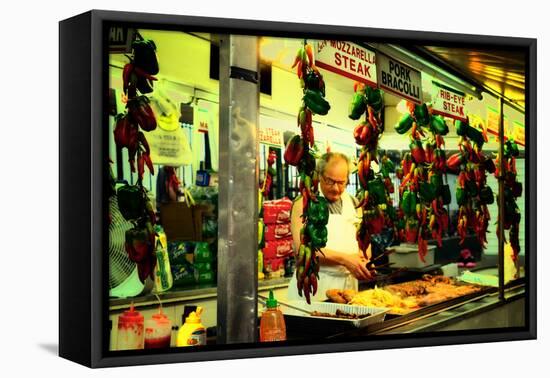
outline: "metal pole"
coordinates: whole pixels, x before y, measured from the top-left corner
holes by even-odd
[[[499,135],[499,164],[498,187],[499,196],[498,197],[498,265],[499,299],[504,301],[504,222],[504,215],[505,213],[504,208],[505,204],[504,191],[504,180],[505,176],[504,167],[505,167],[504,160],[504,102],[502,98],[500,98],[500,112]]]
[[[257,342],[257,319],[258,237],[257,233],[258,211],[258,187],[259,179],[258,156],[259,92],[258,76],[259,66],[259,55],[258,40],[256,36],[221,35],[220,39],[219,144],[220,149],[219,160],[218,262],[217,309],[217,344]]]

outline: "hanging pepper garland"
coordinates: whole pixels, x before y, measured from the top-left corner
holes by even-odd
[[[261,191],[263,195],[266,200],[268,198],[272,188],[273,183],[273,179],[276,175],[276,171],[274,167],[273,167],[277,159],[276,151],[270,150],[268,155],[267,162],[267,167],[266,172]]]
[[[459,209],[458,215],[457,232],[460,238],[460,244],[464,243],[469,230],[474,232],[482,248],[486,248],[487,240],[487,233],[490,217],[488,206],[494,202],[493,192],[487,184],[487,172],[495,173],[495,166],[492,160],[484,155],[482,151],[483,144],[487,141],[487,135],[485,130],[481,131],[470,124],[469,118],[465,121],[455,121],[456,132],[459,136],[459,151],[447,159],[448,170],[458,172],[456,192],[456,198]]]
[[[399,227],[400,240],[411,243],[417,243],[420,258],[424,263],[428,248],[427,239],[435,239],[441,247],[443,233],[447,232],[449,221],[448,214],[444,206],[450,203],[450,194],[448,185],[444,185],[443,178],[446,169],[445,165],[444,136],[450,131],[443,118],[438,115],[433,115],[427,104],[417,105],[407,101],[408,114],[407,112],[394,128],[400,134],[404,134],[410,131],[409,153],[404,154],[397,176],[401,180],[400,191],[400,213],[401,219]]]
[[[127,148],[131,172],[136,172],[136,158],[138,179],[135,185],[126,185],[118,189],[117,196],[119,209],[124,218],[134,224],[133,228],[126,231],[125,238],[125,248],[131,261],[137,264],[139,278],[143,282],[148,276],[153,278],[156,257],[154,253],[156,234],[153,227],[156,222],[156,218],[152,205],[142,184],[144,171],[146,165],[151,174],[154,174],[154,168],[150,156],[150,148],[144,133],[154,130],[157,125],[155,116],[149,104],[149,98],[144,94],[153,92],[153,81],[158,80],[154,77],[159,71],[155,43],[150,40],[137,40],[132,45],[133,55],[128,57],[130,62],[123,67],[123,100],[126,104],[126,111],[116,116],[115,120],[114,137],[115,143],[118,148]]]
[[[521,214],[517,204],[516,199],[522,195],[522,184],[517,181],[516,158],[519,154],[519,148],[513,139],[508,139],[504,145],[504,172],[502,172],[505,184],[504,195],[504,209],[502,213],[504,214],[504,229],[509,231],[509,238],[513,253],[513,260],[516,261],[520,252],[519,237],[519,225],[521,218]],[[498,179],[500,172],[500,158],[497,154],[497,158],[495,163],[496,167],[494,174]],[[497,235],[499,234],[498,221],[497,223]]]
[[[394,169],[393,164],[387,157],[382,161],[380,174],[375,174],[371,166],[372,161],[378,163],[378,141],[384,130],[384,126],[381,117],[383,106],[382,92],[378,89],[374,89],[361,83],[355,82],[354,87],[354,94],[349,107],[349,119],[358,120],[364,115],[365,119],[355,127],[354,132],[355,141],[361,148],[360,155],[358,159],[357,172],[361,189],[358,195],[359,203],[357,207],[362,209],[362,218],[356,234],[356,238],[360,249],[367,259],[367,251],[370,245],[372,235],[381,233],[387,222],[387,218],[383,209],[388,209],[393,206],[390,198],[389,207],[387,192],[394,189],[389,178],[389,173]]]
[[[326,115],[331,107],[325,98],[325,85],[321,74],[315,65],[312,45],[305,43],[298,51],[292,68],[296,68],[297,75],[300,80],[303,91],[302,104],[298,113],[297,122],[301,134],[293,137],[287,144],[284,155],[285,162],[290,165],[296,166],[300,175],[300,182],[299,187],[302,198],[303,213],[302,218],[303,225],[300,234],[301,243],[296,255],[296,272],[298,292],[301,297],[303,293],[308,304],[310,303],[310,296],[316,294],[319,268],[319,259],[318,255],[327,242],[327,226],[329,214],[327,201],[322,197],[318,196],[318,189],[319,179],[315,170],[315,144],[312,120],[314,114]]]

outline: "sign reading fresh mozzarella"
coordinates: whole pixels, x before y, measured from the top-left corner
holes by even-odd
[[[432,102],[432,109],[434,113],[438,114],[462,121],[468,121],[465,112],[465,94],[459,91],[450,88],[434,81],[433,82],[434,86],[437,90]]]
[[[362,82],[373,87],[377,85],[376,57],[374,52],[366,48],[346,41],[323,40],[317,42],[316,49],[315,64],[319,67],[346,77],[356,81]]]
[[[420,71],[382,54],[378,53],[376,63],[378,70],[377,76],[378,76],[379,87],[409,101],[418,104],[422,103],[421,75]]]

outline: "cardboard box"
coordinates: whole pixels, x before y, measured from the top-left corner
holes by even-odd
[[[203,215],[211,211],[207,205],[195,205],[190,207],[184,202],[171,202],[160,205],[160,220],[169,241],[173,241],[177,240],[184,241],[202,241],[202,221]]]

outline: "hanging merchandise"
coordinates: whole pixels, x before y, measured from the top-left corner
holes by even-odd
[[[269,198],[273,184],[273,180],[276,175],[276,171],[274,167],[273,167],[277,159],[276,151],[270,149],[268,156],[267,161],[266,173],[264,178],[263,185],[261,190],[264,198]]]
[[[116,117],[116,123],[114,131],[114,137],[117,148],[127,148],[128,152],[131,171],[136,173],[136,156],[138,179],[136,185],[126,185],[118,189],[117,193],[118,205],[121,213],[125,219],[133,223],[134,227],[126,231],[125,238],[125,248],[131,261],[137,263],[139,277],[142,282],[149,276],[154,279],[154,270],[156,265],[155,244],[156,234],[153,227],[156,221],[154,211],[146,190],[142,183],[145,165],[153,175],[154,169],[150,156],[150,149],[145,135],[141,130],[148,132],[156,129],[157,123],[149,99],[145,94],[153,92],[153,81],[158,80],[153,76],[159,72],[155,43],[150,40],[137,40],[132,45],[133,55],[128,57],[131,61],[123,67],[123,82],[124,100],[127,110]]]
[[[371,243],[371,235],[380,234],[387,223],[393,227],[393,221],[390,208],[393,209],[391,198],[388,194],[394,190],[389,176],[395,169],[392,161],[386,156],[378,161],[378,141],[384,130],[384,125],[381,118],[383,106],[383,97],[380,89],[374,89],[356,81],[354,85],[354,94],[349,107],[349,117],[354,120],[358,120],[365,114],[365,119],[355,127],[354,132],[355,142],[362,147],[357,166],[357,172],[361,189],[358,194],[359,203],[358,208],[362,208],[362,218],[356,234],[358,245],[364,256],[368,258],[367,251]],[[371,166],[372,161],[380,164],[380,172],[376,175]]]
[[[317,151],[315,144],[312,118],[314,114],[326,115],[331,107],[325,97],[325,85],[321,74],[315,64],[313,49],[310,44],[304,43],[304,46],[299,49],[292,67],[296,67],[297,75],[300,80],[303,91],[302,104],[298,113],[297,122],[301,132],[299,136],[292,138],[287,145],[284,154],[286,163],[297,167],[300,177],[300,190],[302,197],[303,213],[302,218],[301,241],[296,258],[296,272],[298,292],[301,297],[302,290],[308,304],[310,303],[310,294],[316,295],[319,266],[319,259],[317,255],[326,244],[327,240],[328,206],[327,200],[318,195],[318,189],[319,179],[316,172],[315,152]]]
[[[185,131],[181,126],[179,121],[180,113],[175,103],[169,99],[164,90],[157,88],[154,95],[151,99],[150,103],[156,118],[158,127],[147,135],[147,137],[150,147],[150,159],[159,165],[179,166],[191,164],[193,158],[188,138]],[[160,83],[166,83],[162,79]]]
[[[450,195],[449,186],[444,183],[446,168],[443,136],[447,134],[449,129],[443,117],[439,115],[434,115],[431,107],[424,103],[420,105],[410,102],[406,102],[408,111],[395,126],[396,133],[403,134],[409,132],[410,141],[409,146],[410,152],[405,153],[401,162],[401,166],[397,171],[397,176],[401,181],[400,187],[399,238],[402,242],[417,243],[419,256],[424,263],[428,249],[428,239],[435,239],[441,248],[443,233],[448,232],[449,218],[448,213],[444,206],[450,204]]]
[[[495,162],[496,168],[494,172],[495,177],[503,176],[504,180],[504,207],[501,211],[504,215],[504,229],[509,231],[509,240],[513,253],[512,258],[516,262],[520,252],[519,237],[519,225],[521,218],[521,213],[517,204],[517,198],[522,195],[522,184],[517,181],[516,159],[519,155],[519,149],[517,143],[512,139],[508,139],[504,144],[504,170],[500,174],[500,156],[498,156]],[[498,222],[497,224],[497,235],[499,235]]]
[[[456,195],[457,204],[459,209],[458,216],[457,232],[460,238],[460,244],[463,244],[469,229],[474,231],[481,246],[485,249],[487,242],[487,233],[490,217],[488,206],[494,202],[493,192],[487,184],[487,172],[495,173],[495,166],[492,160],[484,155],[482,151],[483,144],[487,141],[486,129],[480,130],[469,123],[469,116],[466,121],[455,121],[456,131],[459,136],[459,151],[448,158],[447,163],[449,171],[458,172]]]

